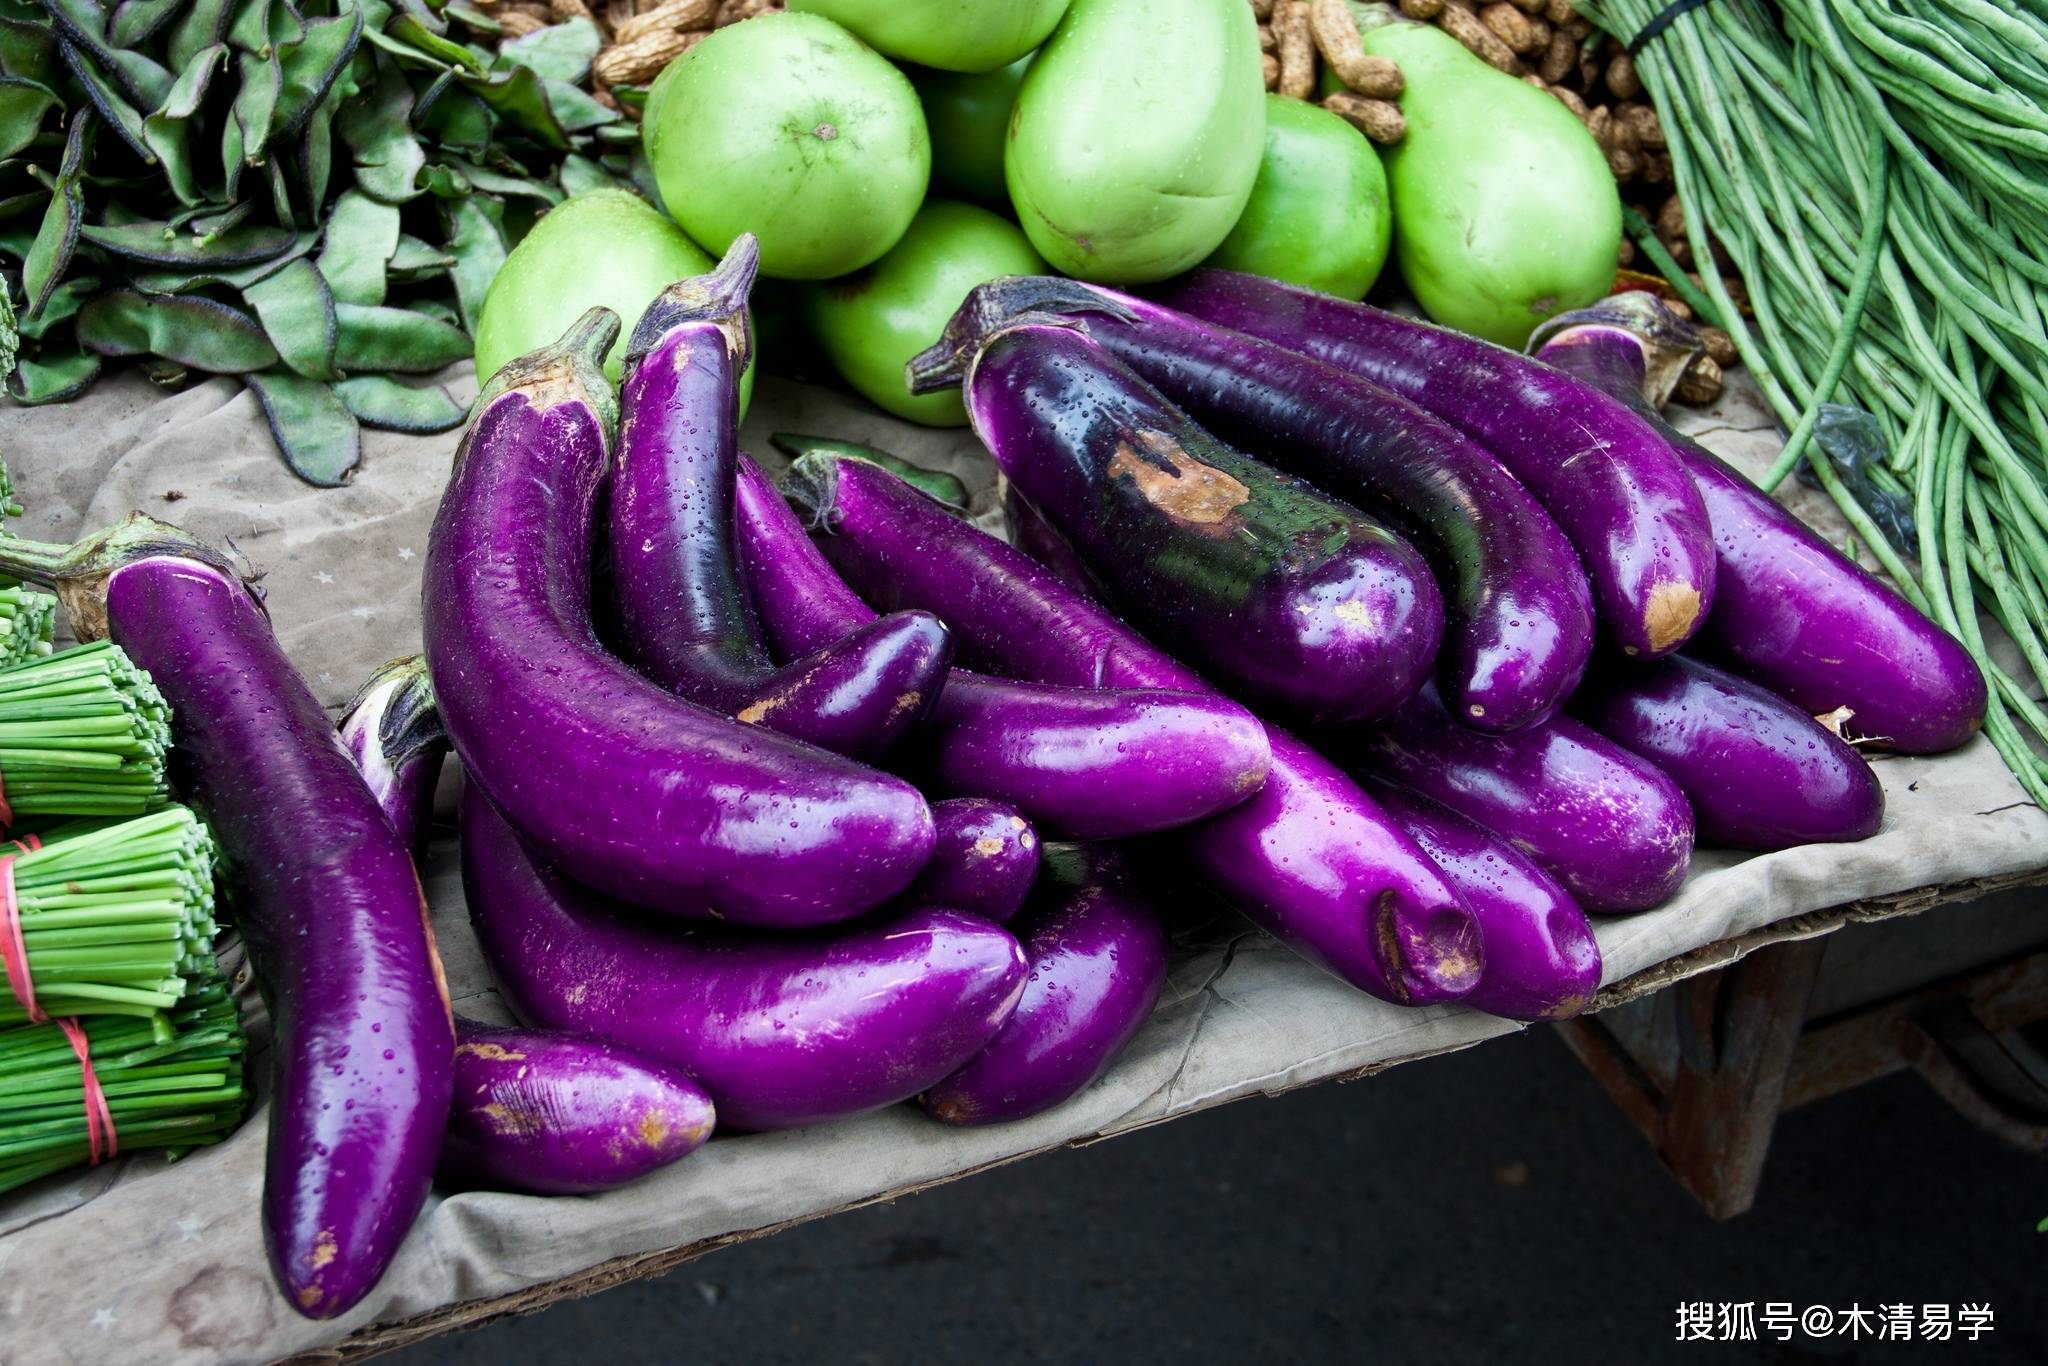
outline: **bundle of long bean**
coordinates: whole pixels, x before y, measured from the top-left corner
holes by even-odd
[[[145,1016],[177,1006],[193,985],[213,975],[213,843],[204,825],[185,807],[173,806],[129,820],[72,822],[44,835],[35,847],[5,851],[23,957],[8,991],[0,995],[0,1026],[29,1020],[25,991],[48,1016],[99,1014]]]
[[[1980,605],[2010,634],[2036,681],[2048,682],[2048,338],[2038,291],[2048,283],[2048,20],[2037,7],[1964,0],[1729,0],[1685,10],[1645,41],[1635,63],[1662,113],[1695,260],[1709,260],[1709,242],[1725,250],[1747,283],[1755,320],[1744,319],[1713,270],[1701,278],[1712,320],[1727,328],[1792,436],[1766,487],[1779,482],[1803,458],[1887,573],[1970,647],[1995,686],[1985,730],[2032,798],[2048,803],[2048,767],[2028,741],[2048,739],[2048,716],[2023,681],[1994,665],[1976,615]],[[1889,447],[1888,459],[1851,470],[1812,440],[1823,405],[1835,399],[1870,412]],[[1611,34],[1631,40],[1669,8],[1662,0],[1598,0],[1581,8]],[[1871,511],[1881,501],[1900,534],[1892,545]]]
[[[8,667],[34,657],[49,654],[56,602],[51,595],[27,588],[16,580],[0,577],[0,668]],[[11,535],[5,521],[22,515],[23,508],[16,498],[10,474],[4,462],[0,462],[0,537]]]
[[[38,815],[134,815],[153,810],[166,802],[164,760],[169,741],[169,710],[149,675],[135,666],[118,646],[100,641],[26,662],[0,673],[0,823]]]
[[[170,1149],[173,1157],[224,1137],[240,1120],[250,1098],[243,1079],[244,1040],[235,1002],[217,968],[165,1019],[96,1018],[0,1029],[0,1193],[86,1161],[149,1148]],[[66,1026],[81,1032],[104,1109],[98,1113],[86,1090],[84,1068]]]

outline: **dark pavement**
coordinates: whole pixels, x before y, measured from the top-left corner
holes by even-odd
[[[1722,1226],[1701,1215],[1556,1038],[1541,1030],[1349,1084],[1242,1102],[1080,1150],[1061,1152],[717,1253],[669,1275],[415,1347],[389,1359],[409,1365],[702,1363],[1356,1361],[1403,1363],[2048,1361],[2048,1237],[2034,1230],[2048,1210],[2048,1164],[2012,1152],[1952,1115],[1916,1078],[1902,1075],[1788,1115],[1781,1123],[1756,1210]],[[1835,1336],[1734,1344],[1676,1341],[1680,1301],[1853,1305],[1989,1303],[1995,1327],[1977,1341],[1891,1343]]]

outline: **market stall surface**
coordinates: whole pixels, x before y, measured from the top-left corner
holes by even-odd
[[[629,1189],[587,1200],[472,1193],[432,1200],[383,1283],[349,1315],[323,1324],[298,1319],[271,1289],[257,1227],[264,1117],[259,1113],[228,1142],[171,1168],[148,1157],[49,1181],[0,1204],[0,1312],[12,1361],[98,1361],[114,1341],[125,1356],[157,1362],[260,1360],[342,1344],[361,1349],[400,1342],[560,1293],[664,1268],[695,1250],[958,1177],[1069,1142],[1139,1129],[1235,1099],[1365,1072],[1509,1034],[1518,1026],[1458,1008],[1398,1009],[1346,989],[1248,928],[1227,922],[1185,944],[1156,1015],[1108,1077],[1068,1104],[1026,1122],[973,1131],[948,1131],[904,1107],[814,1129],[717,1140],[696,1156]],[[280,636],[325,703],[339,704],[372,664],[417,647],[417,563],[453,439],[366,437],[367,469],[352,488],[324,493],[295,483],[276,458],[252,401],[221,380],[163,399],[132,374],[119,374],[67,409],[6,414],[0,435],[31,511],[24,534],[62,540],[137,507],[237,543],[264,572]],[[1664,908],[1600,926],[1608,983],[1637,991],[1778,935],[1825,932],[1845,919],[1834,907],[1870,899],[1856,915],[1925,906],[1934,895],[2040,875],[2048,859],[2048,817],[2028,803],[1982,739],[1949,757],[1879,761],[1890,807],[1882,833],[1865,842],[1746,857],[1704,850],[1684,891]],[[768,429],[834,432],[961,472],[986,503],[992,471],[965,435],[908,429],[818,390],[764,382],[745,435],[757,452]],[[458,1011],[483,1019],[504,1018],[464,919],[461,892],[445,842],[428,868],[428,889]],[[1753,398],[1735,386],[1715,412],[1687,417],[1702,439],[1747,468],[1762,468],[1775,443]],[[244,982],[256,1052],[265,1052],[268,1028]]]

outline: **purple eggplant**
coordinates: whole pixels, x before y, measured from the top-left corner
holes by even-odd
[[[1038,875],[1041,852],[1037,832],[1018,810],[1000,802],[976,798],[956,798],[933,803],[937,839],[933,856],[905,899],[914,904],[942,906],[981,915],[1000,924],[1017,914]]]
[[[1429,673],[1443,635],[1443,602],[1424,564],[1404,539],[1350,507],[1219,442],[1070,321],[1030,316],[950,329],[946,340],[915,358],[908,371],[914,393],[960,383],[972,425],[1018,493],[1060,531],[1105,597],[1140,626],[1235,691],[1313,720],[1349,721],[1375,717],[1400,704]],[[797,463],[826,473],[844,463],[820,453]]]
[[[774,933],[648,920],[579,886],[542,862],[489,800],[472,788],[462,805],[462,869],[472,925],[503,994],[522,1020],[537,1026],[596,1035],[683,1067],[712,1097],[722,1129],[767,1130],[815,1123],[901,1101],[950,1075],[992,1040],[1017,1003],[1027,975],[1022,950],[1010,933],[978,916],[942,909],[910,909],[834,930]]]
[[[904,747],[904,762],[928,790],[949,795],[984,796],[1010,803],[1068,839],[1106,840],[1158,833],[1202,820],[1248,799],[1267,779],[1273,755],[1265,730],[1235,703],[1218,695],[1182,691],[1076,688],[994,679],[955,669],[928,727]]]
[[[1010,542],[1053,573],[1061,582],[1078,592],[1092,596],[1094,589],[1084,565],[1060,532],[1005,479],[1001,498],[1005,529]]]
[[[440,1183],[454,1189],[489,1189],[544,1194],[586,1194],[616,1188],[690,1154],[710,1136],[715,1122],[711,1098],[683,1069],[603,1039],[554,1031],[498,1027],[459,1019],[455,1052],[454,1102],[437,1172]]]
[[[1670,652],[1689,639],[1710,610],[1714,586],[1714,548],[1707,514],[1698,492],[1666,442],[1624,405],[1567,375],[1488,342],[1371,307],[1232,271],[1200,270],[1156,290],[1158,301],[1216,325],[1244,332],[1354,373],[1426,408],[1491,452],[1542,503],[1577,549],[1592,586],[1603,623],[1625,653],[1649,659]]]
[[[1334,765],[1282,729],[1267,727],[1272,762],[1265,783],[1250,799],[1182,833],[1177,842],[1191,864],[1247,915],[1297,952],[1353,985],[1386,999],[1411,1005],[1456,998],[1472,988],[1482,967],[1479,937],[1469,912],[1415,843]],[[824,532],[820,544],[852,585],[885,606],[920,605],[948,620],[961,651],[997,671],[1073,687],[1104,686],[1206,691],[1201,679],[1016,549],[949,516],[943,508],[874,466],[842,461],[832,478],[816,465],[795,491]]]
[[[434,794],[448,747],[423,657],[417,655],[388,662],[373,673],[349,704],[340,726],[341,739],[387,818],[416,861],[423,856]]]
[[[1219,696],[1181,691],[1079,688],[1027,683],[953,669],[930,721],[900,756],[928,788],[952,796],[980,796],[1014,805],[1037,825],[1071,839],[1103,840],[1155,833],[1201,820],[1242,801],[1264,781],[1272,756],[1264,727],[1240,705]],[[766,631],[782,653],[801,650],[820,639],[836,639],[874,615],[833,572],[764,475],[748,461],[741,468],[739,507],[742,557]]]
[[[1378,728],[1327,737],[1331,749],[1343,762],[1428,796],[1507,840],[1548,871],[1587,912],[1625,912],[1656,906],[1677,891],[1688,871],[1695,833],[1693,817],[1682,791],[1660,770],[1564,715],[1508,736],[1487,735],[1457,721],[1430,686]]]
[[[1057,277],[1010,277],[977,286],[949,325],[947,348],[1024,314],[1074,316],[1097,342],[1216,435],[1387,519],[1427,554],[1443,591],[1447,618],[1438,674],[1440,690],[1457,714],[1482,730],[1511,731],[1553,715],[1582,677],[1595,638],[1592,594],[1577,558],[1557,523],[1489,452],[1417,404],[1333,366],[1144,300]],[[1049,564],[1060,546],[1027,520],[1017,543]]]
[[[597,493],[604,476],[609,393],[597,363],[617,328],[611,313],[592,309],[560,344],[506,366],[488,385],[461,446],[429,542],[423,581],[425,654],[443,721],[467,774],[555,867],[608,895],[675,914],[778,927],[813,925],[856,916],[891,899],[908,886],[930,853],[934,829],[923,797],[904,781],[681,700],[634,672],[600,645],[591,620],[589,581]]]
[[[1139,891],[1114,850],[1098,846],[1058,846],[1046,852],[1044,877],[1016,926],[1029,966],[1030,977],[1014,1014],[979,1056],[918,1098],[926,1112],[947,1125],[970,1126],[1014,1120],[1043,1112],[1073,1097],[1101,1076],[1148,1019],[1167,978],[1168,942],[1157,910]]]
[[[1657,377],[1672,376],[1671,356],[1690,357],[1691,338],[1674,338],[1678,320],[1648,295],[1632,292],[1586,312],[1564,315],[1540,332],[1540,359],[1629,405],[1673,446],[1706,502],[1718,553],[1714,606],[1699,639],[1708,652],[1810,713],[1839,718],[1841,733],[1863,743],[1915,754],[1944,752],[1968,741],[1982,725],[1988,698],[1984,675],[1961,644],[1888,585],[1861,569],[1727,463],[1665,423],[1655,408]]]
[[[610,487],[610,564],[625,651],[642,673],[691,702],[862,760],[884,753],[930,707],[951,652],[942,624],[925,614],[867,628],[777,672],[767,659],[738,574],[733,533],[740,376],[752,354],[746,303],[757,260],[753,237],[742,236],[713,273],[679,281],[658,297],[643,316],[628,347],[619,434]]]
[[[852,630],[841,641],[774,671],[734,715],[742,723],[761,726],[865,763],[878,760],[931,715],[948,676],[953,644],[948,629],[931,613],[911,611],[887,614]]]
[[[1506,1018],[1525,1020],[1563,1019],[1581,1013],[1600,985],[1602,960],[1590,921],[1570,895],[1543,869],[1504,838],[1428,798],[1391,784],[1366,778],[1362,784],[1408,832],[1449,879],[1478,921],[1485,948],[1485,966],[1478,985],[1460,1003]]]
[[[272,1018],[271,1087],[263,1221],[272,1270],[292,1307],[309,1318],[330,1318],[357,1303],[378,1280],[410,1228],[427,1194],[449,1108],[454,1034],[447,993],[413,862],[322,708],[286,657],[261,606],[225,558],[173,527],[138,515],[74,548],[0,539],[6,574],[59,586],[81,639],[109,636],[152,676],[172,709],[172,775],[180,793],[202,813],[218,844],[223,887]]]
[[[1682,655],[1640,666],[1599,670],[1572,703],[1573,714],[1616,744],[1656,766],[1679,786],[1689,800],[1701,837],[1718,844],[1749,850],[1774,850],[1802,844],[1857,841],[1878,832],[1884,812],[1884,790],[1867,762],[1848,744],[1805,712],[1759,685]]]

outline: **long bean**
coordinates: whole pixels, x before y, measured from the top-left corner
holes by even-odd
[[[1802,464],[1837,504],[1858,540],[1906,592],[1965,643],[1985,669],[1993,693],[1985,731],[2031,798],[2048,801],[2048,710],[2038,699],[2048,676],[2048,243],[2048,4],[1999,5],[1986,0],[1724,0],[1683,13],[1637,55],[1636,68],[1661,114],[1694,261],[1731,260],[1749,288],[1750,314],[1738,312],[1718,271],[1702,271],[1700,288],[1790,436],[1766,487]],[[1877,468],[1859,467],[1853,486],[1814,434],[1821,404],[1832,399],[1870,412],[1891,449]],[[1664,8],[1662,0],[1586,0],[1579,8],[1598,25],[1626,42]],[[1909,544],[1891,545],[1867,502],[1888,497],[1912,514]],[[1981,616],[2009,636],[2025,669],[2017,676],[1993,660]]]

